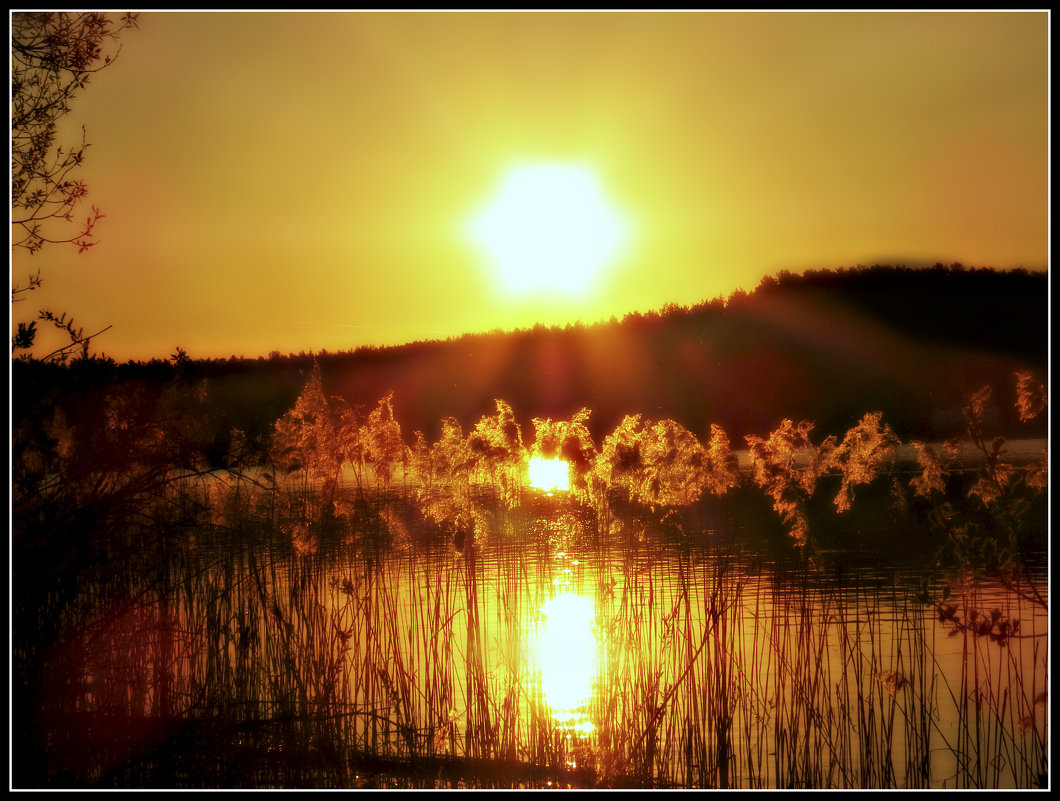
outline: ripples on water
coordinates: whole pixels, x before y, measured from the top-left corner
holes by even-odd
[[[470,555],[414,531],[411,546],[383,551],[373,590],[388,597],[365,597],[368,605],[384,603],[396,638],[385,659],[402,664],[414,684],[405,714],[426,723],[439,716],[429,689],[445,683],[441,752],[469,756],[500,756],[590,770],[597,780],[641,781],[658,786],[823,786],[1022,786],[1038,769],[1035,761],[1042,737],[1045,670],[1043,612],[991,583],[951,590],[964,609],[998,610],[1021,621],[1023,637],[1002,645],[956,632],[929,600],[943,597],[945,577],[911,564],[889,564],[836,550],[793,565],[766,558],[693,516],[660,524],[627,517],[601,534],[584,511],[561,499],[539,499],[526,516],[504,522]],[[367,592],[365,560],[356,547],[339,548],[328,558],[324,581],[334,587],[358,574]],[[350,651],[350,663],[371,663],[368,635]],[[367,684],[346,696],[372,704]]]

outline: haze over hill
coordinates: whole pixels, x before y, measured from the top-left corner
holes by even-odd
[[[346,352],[195,361],[178,351],[177,358],[119,365],[103,358],[60,367],[15,362],[15,414],[52,383],[77,392],[56,400],[77,415],[88,414],[93,389],[115,389],[115,382],[134,382],[152,392],[177,375],[184,382],[208,381],[200,412],[209,429],[216,461],[233,427],[245,431],[252,445],[263,446],[274,421],[292,405],[315,361],[320,366],[325,393],[367,407],[392,392],[395,413],[408,440],[417,429],[433,440],[444,417],[454,417],[466,428],[494,410],[494,399],[507,400],[530,437],[532,417],[566,418],[584,407],[591,409],[590,428],[598,438],[613,430],[625,414],[641,414],[650,419],[672,418],[700,435],[717,423],[740,443],[746,434],[767,434],[784,418],[813,420],[820,436],[844,431],[868,411],[879,411],[900,437],[942,438],[953,434],[962,421],[960,410],[970,394],[986,383],[995,387],[999,430],[1037,436],[1020,428],[1011,409],[1015,370],[1028,369],[1045,379],[1048,354],[1048,274],[936,265],[929,270],[882,266],[787,273],[764,279],[755,290],[685,308],[674,306],[597,325],[574,324]]]

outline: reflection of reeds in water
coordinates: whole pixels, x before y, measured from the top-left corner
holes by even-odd
[[[794,565],[772,570],[747,556],[725,533],[724,493],[736,482],[735,462],[720,429],[705,449],[679,426],[627,418],[598,454],[584,426],[587,410],[563,425],[537,420],[543,453],[571,458],[572,493],[563,499],[524,495],[525,449],[506,404],[466,436],[449,420],[438,444],[418,440],[411,457],[416,492],[396,483],[391,463],[405,459],[388,398],[364,419],[347,409],[336,436],[318,383],[311,382],[295,410],[280,421],[275,476],[131,482],[101,506],[99,530],[109,536],[75,559],[55,587],[37,591],[16,610],[19,631],[40,630],[52,650],[34,654],[24,633],[15,652],[20,677],[34,677],[20,719],[32,720],[46,764],[34,774],[44,784],[333,787],[380,786],[921,787],[1034,787],[1045,774],[1045,644],[1034,627],[1034,595],[1007,594],[1014,607],[982,612],[1000,602],[969,586],[947,606],[918,603],[912,590],[894,581],[831,582],[805,547]],[[573,589],[592,599],[600,655],[587,715],[593,727],[574,730],[553,715],[527,643],[544,603],[555,594],[556,541],[588,554]],[[755,477],[785,524],[804,535],[824,451],[843,455],[842,501],[876,472],[876,460],[855,459],[854,440],[815,446],[808,467],[795,458],[806,432],[759,442]],[[79,502],[40,506],[43,521],[77,527],[50,508],[87,515],[94,510]],[[872,457],[889,439],[873,417],[859,425]],[[340,460],[328,451],[338,435],[356,483],[343,486]]]
[[[858,787],[1035,786],[1046,744],[1035,699],[1043,687],[1042,654],[961,633],[965,653],[949,663],[940,652],[959,638],[947,638],[933,611],[895,583],[831,585],[808,563],[771,574],[721,538],[694,542],[701,523],[690,516],[638,538],[646,520],[627,517],[621,537],[599,538],[590,531],[568,532],[564,547],[592,547],[574,589],[590,590],[602,653],[588,713],[594,730],[574,733],[552,717],[527,645],[528,623],[555,590],[556,543],[532,536],[533,517],[507,518],[509,543],[494,534],[487,545],[457,552],[445,542],[431,544],[418,533],[403,549],[369,536],[350,542],[340,520],[314,551],[300,552],[280,532],[287,505],[239,484],[222,494],[226,514],[214,517],[219,538],[159,551],[156,574],[135,579],[151,589],[137,605],[97,631],[78,676],[91,685],[72,688],[70,705],[102,719],[159,721],[159,727],[114,752],[111,775],[72,765],[85,779],[105,784],[198,783],[243,786],[540,786],[554,784],[677,787]],[[562,503],[550,499],[540,509],[549,519]],[[117,566],[108,581],[134,580]],[[956,717],[944,722],[940,708],[951,706]]]

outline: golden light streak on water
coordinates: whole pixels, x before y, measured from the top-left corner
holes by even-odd
[[[593,630],[595,619],[593,602],[588,598],[571,593],[561,593],[544,604],[540,610],[546,619],[537,639],[535,651],[537,665],[541,673],[543,695],[556,720],[583,733],[592,732],[593,726],[584,716],[582,709],[590,700],[593,680],[597,670],[597,641]]]

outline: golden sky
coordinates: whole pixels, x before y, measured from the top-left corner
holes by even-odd
[[[14,309],[15,320],[43,306],[67,310],[88,330],[113,324],[97,347],[119,361],[169,356],[180,345],[192,358],[345,349],[579,320],[587,323],[674,303],[687,305],[755,286],[766,273],[880,263],[962,262],[968,266],[1048,267],[1048,13],[1017,13],[145,13],[123,40],[122,54],[75,101],[62,133],[71,142],[82,124],[92,145],[82,174],[106,216],[97,227],[99,244],[82,256],[58,246],[12,260],[13,278],[40,267],[46,286]],[[579,296],[504,293],[494,268],[465,236],[469,216],[489,198],[509,165],[524,162],[575,163],[591,168],[609,199],[630,223],[627,249]]]

